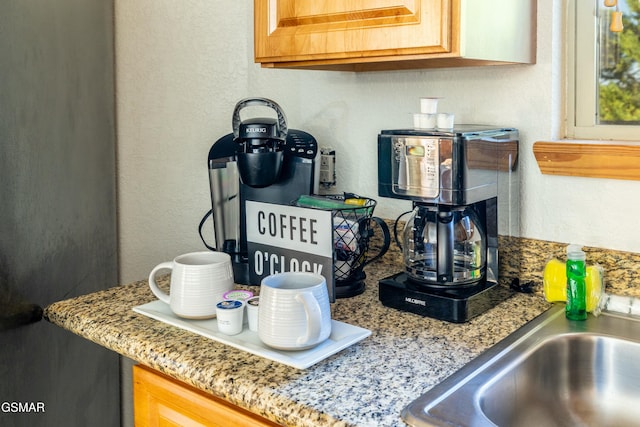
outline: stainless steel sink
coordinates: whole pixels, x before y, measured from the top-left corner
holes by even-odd
[[[401,416],[410,426],[539,426],[640,426],[640,320],[605,313],[596,318],[592,316],[583,322],[565,320],[563,305],[557,305],[512,334],[406,407]]]

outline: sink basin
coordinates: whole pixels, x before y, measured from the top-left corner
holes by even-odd
[[[640,320],[604,313],[597,318],[590,315],[585,322],[569,321],[564,317],[564,305],[557,305],[512,334],[406,407],[401,416],[410,426],[539,426],[640,426]]]

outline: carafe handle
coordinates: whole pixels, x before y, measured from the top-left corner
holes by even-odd
[[[452,212],[448,211],[442,211],[438,213],[437,226],[437,280],[442,283],[453,282],[454,278],[453,257],[454,259],[454,216]]]

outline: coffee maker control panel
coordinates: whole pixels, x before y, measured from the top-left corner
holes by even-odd
[[[426,131],[410,129],[382,130],[378,136],[378,195],[385,197],[413,200],[422,203],[446,204],[451,206],[466,205],[493,197],[498,192],[498,174],[512,176],[515,169],[518,155],[518,131],[512,128],[501,128],[478,125],[461,125],[450,132],[438,131]]]
[[[392,137],[394,153],[392,164],[393,192],[402,195],[429,197],[438,197],[440,182],[439,159],[439,138],[426,138]]]
[[[315,139],[309,134],[303,131],[295,130],[295,132],[290,132],[284,144],[284,151],[285,155],[288,155],[302,158],[312,160],[316,159],[318,152],[318,145]]]

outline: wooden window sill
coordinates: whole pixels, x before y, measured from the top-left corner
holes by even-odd
[[[542,174],[554,175],[575,176],[629,180],[640,180],[640,145],[592,142],[586,141],[572,142],[556,141],[552,142],[544,141],[538,141],[533,144],[533,152]]]

